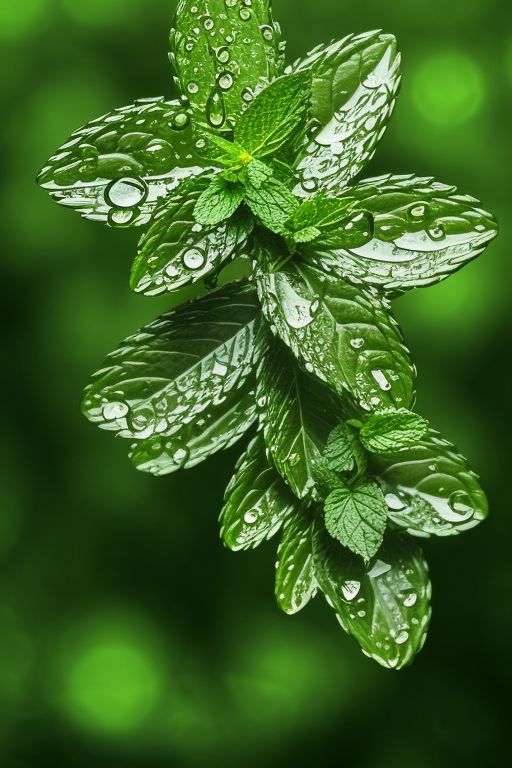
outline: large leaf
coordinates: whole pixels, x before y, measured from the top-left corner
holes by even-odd
[[[287,522],[283,530],[282,538],[278,548],[276,568],[275,591],[277,601],[280,608],[288,614],[294,614],[300,611],[316,594],[318,586],[316,581],[313,554],[313,518],[311,512],[302,508],[296,511]]]
[[[326,500],[324,509],[325,525],[330,535],[336,539],[353,552],[368,561],[376,554],[382,543],[387,521],[387,509],[382,491],[378,485],[364,479],[351,486],[342,483],[330,493]]]
[[[133,289],[147,295],[155,295],[165,291],[175,290],[195,281],[218,269],[230,259],[242,253],[253,224],[251,216],[241,215],[213,226],[204,226],[195,222],[194,211],[199,196],[209,186],[210,178],[206,176],[199,179],[188,180],[172,198],[161,202],[153,218],[152,224],[139,243],[139,253],[133,264],[130,281]]]
[[[322,461],[322,456],[329,434],[342,418],[341,406],[335,394],[316,378],[301,370],[286,348],[275,340],[270,351],[265,356],[258,371],[257,397],[268,455],[297,497],[306,498],[315,496],[315,466]]]
[[[201,172],[193,142],[190,116],[179,101],[166,101],[161,97],[141,100],[94,120],[73,133],[69,141],[61,147],[39,174],[38,183],[48,190],[54,200],[77,211],[86,218],[106,222],[113,226],[137,226],[148,222],[158,200],[178,188],[183,179]]]
[[[126,340],[117,350],[111,353],[84,393],[83,413],[102,428],[115,431],[122,437],[144,440],[154,436],[173,437],[190,422],[206,427],[209,408],[222,403],[228,394],[243,387],[261,356],[263,349],[262,320],[254,290],[242,282],[222,288],[214,293],[184,305],[172,312],[163,315]],[[201,425],[201,413],[206,420]]]
[[[307,368],[343,395],[349,392],[361,408],[371,411],[389,407],[409,407],[413,403],[415,370],[403,341],[399,328],[390,311],[389,303],[370,287],[364,288],[330,276],[294,258],[278,271],[273,271],[273,264],[279,260],[278,242],[258,238],[257,284],[264,314],[275,331]]]
[[[306,57],[293,65],[293,71],[313,70],[311,114],[314,122],[298,152],[296,171],[300,182],[297,187],[297,193],[307,195],[319,190],[337,190],[345,186],[370,160],[383,133],[394,106],[400,80],[399,68],[400,60],[394,36],[375,31],[347,37],[328,46],[319,46]]]
[[[261,432],[249,445],[238,461],[234,475],[226,490],[223,508],[220,515],[221,537],[226,545],[233,550],[252,549],[274,536],[295,508],[297,501],[274,468],[270,466],[265,453],[265,444]]]
[[[422,536],[436,535],[441,536],[452,535],[471,528],[487,517],[488,504],[477,477],[470,469],[467,461],[452,444],[441,438],[437,432],[431,430],[416,446],[384,455],[374,456],[372,461],[373,469],[385,493],[389,518],[398,526],[415,535]]]
[[[177,75],[176,82],[182,93],[189,101],[194,113],[195,120],[215,129],[231,129],[244,106],[251,101],[260,81],[268,82],[281,74],[283,66],[279,27],[273,22],[269,0],[254,0],[250,3],[239,0],[208,0],[207,4],[193,0],[180,0],[170,38],[171,46],[171,62]]]
[[[399,669],[410,663],[424,643],[431,613],[430,604],[431,587],[428,576],[428,569],[421,550],[414,540],[409,537],[388,533],[383,546],[369,568],[365,568],[361,559],[354,555],[327,534],[321,522],[315,526],[314,545],[315,571],[319,586],[329,603],[333,608],[341,625],[360,645],[364,653],[385,667]]]
[[[251,427],[257,416],[254,395],[254,383],[251,376],[240,389],[231,390],[222,402],[210,404],[201,414],[197,414],[192,420],[183,425],[179,431],[171,437],[157,435],[145,440],[137,441],[131,445],[130,454],[131,461],[137,469],[158,476],[170,474],[178,470],[192,468],[215,453],[230,447]]]
[[[477,200],[469,196],[459,194],[455,188],[432,180],[411,175],[403,176],[387,175],[364,181],[347,191],[341,199],[354,202],[372,216],[374,222],[373,236],[360,243],[341,242],[334,247],[325,247],[324,243],[311,243],[304,251],[308,263],[321,265],[338,275],[384,287],[395,294],[414,287],[433,284],[443,279],[482,252],[489,241],[497,234],[498,226],[494,218],[480,208]]]

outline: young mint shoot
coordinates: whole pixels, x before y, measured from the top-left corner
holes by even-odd
[[[220,517],[222,542],[233,550],[254,548],[279,534],[276,575],[276,602],[286,613],[294,614],[322,591],[344,630],[355,638],[366,655],[394,670],[409,664],[424,643],[430,616],[430,581],[418,538],[453,535],[474,527],[487,516],[487,499],[465,458],[414,411],[416,371],[390,303],[409,289],[436,284],[478,256],[497,233],[496,220],[473,198],[448,185],[412,173],[361,178],[392,113],[400,81],[400,60],[394,36],[377,31],[347,35],[287,65],[279,26],[273,20],[270,0],[180,0],[171,34],[171,61],[179,97],[142,99],[95,120],[73,134],[42,169],[37,180],[56,201],[90,219],[116,227],[141,227],[142,233],[130,277],[131,288],[150,297],[200,282],[203,296],[164,314],[126,339],[102,364],[84,392],[82,408],[88,420],[128,441],[130,458],[136,468],[160,476],[191,467],[245,438],[247,442],[227,488]],[[252,277],[213,289],[228,263],[250,256]]]

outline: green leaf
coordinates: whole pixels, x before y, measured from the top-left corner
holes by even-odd
[[[437,432],[431,430],[413,447],[372,458],[372,468],[384,491],[390,519],[398,526],[405,529],[411,534],[421,536],[448,536],[472,528],[487,517],[488,511],[487,500],[476,475],[471,471],[467,461],[452,444],[441,438]]]
[[[85,391],[82,405],[84,415],[104,429],[115,431],[119,436],[140,441],[153,437],[177,437],[184,425],[201,420],[203,415],[207,426],[209,409],[220,402],[231,392],[242,388],[253,372],[263,353],[265,340],[259,307],[253,288],[243,283],[229,285],[209,295],[188,303],[162,316],[125,341],[117,350],[110,354]]]
[[[285,232],[285,223],[293,213],[297,204],[297,200],[284,184],[274,177],[267,179],[264,185],[255,187],[248,178],[245,193],[245,201],[253,213],[266,228],[277,233]]]
[[[240,389],[231,390],[221,402],[210,403],[205,410],[198,414],[180,428],[176,435],[168,436],[155,435],[151,438],[134,442],[131,446],[129,456],[136,469],[158,476],[170,474],[181,469],[190,469],[217,452],[229,448],[239,440],[253,424],[256,418],[256,406],[253,393],[254,383],[250,377]]]
[[[277,272],[272,264],[279,259],[279,241],[259,237],[255,242],[258,258],[256,269],[257,286],[264,314],[275,331],[305,365],[308,370],[325,381],[341,395],[351,394],[357,406],[369,411],[381,410],[389,407],[410,407],[413,401],[415,372],[398,326],[391,313],[389,303],[372,288],[352,285],[340,279],[334,279],[295,258],[287,263]]]
[[[195,205],[194,212],[194,216],[198,224],[209,227],[214,227],[228,219],[233,215],[243,201],[244,191],[242,185],[228,182],[218,174],[202,192],[199,196]]]
[[[338,198],[328,197],[322,193],[303,201],[293,214],[292,221],[295,229],[299,230],[313,226],[319,229],[325,229],[329,230],[345,222],[350,215],[351,201],[347,198]]]
[[[326,500],[324,509],[325,515],[325,526],[332,537],[368,562],[378,551],[382,543],[387,521],[387,506],[381,489],[377,484],[363,480],[352,487],[341,485],[332,491]]]
[[[48,191],[55,201],[78,211],[85,218],[106,222],[112,226],[139,226],[147,223],[159,200],[179,188],[184,179],[202,173],[193,139],[189,114],[178,101],[167,101],[161,98],[143,99],[94,120],[72,134],[69,141],[61,147],[39,174],[38,183]]]
[[[360,473],[366,471],[366,455],[357,437],[351,428],[344,422],[340,422],[330,434],[324,452],[324,456],[328,463],[329,468],[336,472],[351,472],[356,466]]]
[[[220,269],[229,260],[243,253],[254,224],[249,214],[242,214],[215,226],[204,226],[196,222],[194,214],[201,192],[210,189],[210,177],[190,180],[181,186],[178,193],[160,203],[153,217],[152,224],[139,241],[139,251],[131,269],[130,284],[133,290],[152,296],[168,291],[174,291]]]
[[[420,416],[406,409],[399,409],[375,413],[368,417],[360,431],[360,439],[367,450],[373,453],[386,453],[416,445],[428,430],[428,422]]]
[[[260,161],[254,159],[245,166],[246,181],[254,188],[259,189],[262,185],[268,181],[273,174],[273,172],[271,168]]]
[[[257,398],[268,456],[299,499],[315,497],[315,465],[322,462],[322,454],[329,434],[341,418],[341,407],[336,395],[315,378],[299,369],[296,363],[284,346],[275,340],[261,364],[258,373]]]
[[[319,46],[304,59],[293,64],[293,72],[312,70],[311,116],[313,120],[312,132],[304,132],[302,146],[298,147],[296,170],[299,181],[297,192],[306,196],[320,190],[337,190],[343,188],[369,162],[384,131],[394,106],[400,80],[399,66],[400,60],[394,36],[375,31],[347,37],[328,46]]]
[[[317,523],[313,539],[315,571],[319,586],[331,606],[334,610],[341,625],[360,645],[364,653],[385,667],[399,669],[409,664],[424,644],[431,613],[430,604],[431,588],[428,575],[428,569],[421,550],[411,537],[388,533],[377,559],[366,569],[363,562],[328,535],[322,524]]]
[[[220,515],[221,537],[226,546],[235,551],[255,548],[275,535],[293,511],[298,503],[274,468],[270,466],[266,457],[263,435],[259,434],[250,444],[237,463],[235,473],[226,490],[223,508]]]
[[[258,158],[273,154],[280,149],[301,121],[308,107],[309,95],[311,83],[311,75],[308,71],[295,74],[286,75],[273,82],[260,93],[238,120],[235,130],[235,140],[248,152]]]
[[[208,4],[192,0],[180,0],[170,37],[171,49],[171,63],[177,76],[176,83],[182,95],[188,99],[193,110],[195,120],[217,130],[232,128],[244,107],[252,100],[256,88],[280,75],[283,69],[283,47],[281,43],[279,27],[273,22],[269,0],[252,0],[250,7],[245,3],[220,0],[208,0]]]
[[[335,274],[383,287],[396,294],[414,287],[425,286],[441,281],[482,252],[489,241],[497,234],[498,226],[494,217],[482,210],[477,200],[469,196],[459,194],[456,189],[428,178],[388,175],[363,181],[345,194],[359,209],[364,209],[374,222],[370,236],[360,242],[335,242],[315,243],[308,248],[304,258],[311,264],[321,265]]]
[[[275,592],[279,607],[286,613],[291,615],[301,611],[316,594],[318,586],[316,581],[314,568],[312,535],[313,531],[313,519],[310,513],[304,509],[299,509],[289,519],[284,527],[281,541],[278,548],[276,569]]]
[[[321,234],[321,230],[313,226],[309,226],[302,229],[298,230],[293,233],[293,239],[297,244],[309,242],[318,238]]]

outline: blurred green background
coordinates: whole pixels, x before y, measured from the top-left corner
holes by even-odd
[[[79,413],[79,395],[89,376],[121,338],[171,305],[171,298],[148,299],[131,294],[126,281],[138,234],[90,223],[55,205],[33,182],[37,170],[75,127],[137,97],[172,94],[166,41],[174,0],[0,0],[0,87],[2,92],[0,204],[4,260],[3,471],[0,528],[0,766],[7,768],[116,767],[346,765],[380,768],[495,765],[508,748],[511,669],[510,464],[508,409],[510,382],[510,137],[512,73],[512,12],[508,0],[359,0],[275,0],[274,9],[288,39],[290,59],[331,38],[378,27],[397,35],[403,54],[403,86],[396,113],[367,175],[390,171],[432,175],[480,198],[501,222],[502,233],[480,260],[437,287],[411,293],[394,304],[419,370],[418,409],[461,448],[481,475],[492,504],[489,522],[457,539],[425,542],[434,584],[434,614],[428,643],[412,667],[400,673],[386,672],[360,654],[320,599],[293,619],[280,614],[273,600],[274,543],[254,553],[231,554],[219,544],[216,517],[238,448],[218,456],[192,471],[157,480],[134,471],[126,460],[126,446],[88,424]]]

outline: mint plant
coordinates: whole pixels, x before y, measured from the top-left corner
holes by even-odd
[[[358,641],[364,653],[385,666],[398,669],[409,663],[423,644],[430,616],[430,582],[418,538],[453,535],[471,528],[487,516],[487,500],[465,458],[414,411],[416,371],[389,302],[409,289],[437,283],[481,253],[497,232],[496,222],[474,199],[428,177],[394,174],[354,181],[371,157],[392,113],[401,77],[395,37],[378,31],[354,35],[318,48],[286,68],[279,26],[273,21],[269,0],[180,0],[171,34],[171,58],[179,99],[145,98],[91,122],[73,134],[41,172],[38,179],[56,201],[113,227],[144,227],[130,279],[133,290],[151,296],[201,281],[201,297],[161,316],[125,340],[105,361],[83,394],[83,412],[89,420],[129,441],[131,459],[136,468],[159,476],[193,466],[251,433],[226,492],[220,519],[222,541],[233,550],[252,549],[279,533],[275,595],[282,610],[293,615],[321,591],[344,629]],[[225,284],[224,267],[236,259],[247,278]]]

